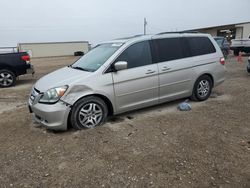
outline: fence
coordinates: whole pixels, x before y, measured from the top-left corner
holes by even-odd
[[[19,51],[20,50],[16,47],[0,47],[0,54],[3,53],[14,53]]]

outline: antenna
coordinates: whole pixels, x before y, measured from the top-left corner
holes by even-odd
[[[146,30],[147,22],[146,18],[144,18],[144,35],[146,35]]]

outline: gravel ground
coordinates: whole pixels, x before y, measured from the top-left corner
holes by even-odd
[[[71,57],[64,57],[60,58],[54,58],[32,59],[33,63],[37,72],[34,77],[29,75],[20,77],[16,87],[0,90],[0,179],[0,187],[200,187],[250,187],[250,84],[250,76],[246,72],[246,56],[243,63],[237,63],[235,57],[230,57],[227,62],[227,80],[220,86],[215,88],[209,100],[200,103],[190,102],[192,110],[188,112],[181,112],[176,109],[181,100],[113,117],[104,125],[93,129],[78,131],[71,130],[64,132],[55,132],[49,131],[34,123],[27,109],[26,103],[31,86],[39,77],[58,68],[72,63],[77,58]]]

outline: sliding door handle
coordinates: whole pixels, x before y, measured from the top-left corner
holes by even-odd
[[[151,70],[147,70],[146,74],[152,74],[156,72],[156,71]]]
[[[167,71],[172,69],[169,67],[164,67],[163,66],[162,71]]]

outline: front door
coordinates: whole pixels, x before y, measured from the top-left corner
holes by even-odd
[[[115,72],[112,73],[114,85],[114,89],[116,100],[116,108],[119,113],[127,111],[152,105],[157,104],[158,100],[158,69],[157,64],[152,64],[152,59],[151,54],[150,45],[148,41],[144,41],[132,45],[125,50],[117,59],[116,62],[121,61],[125,61],[129,64],[127,69]]]

